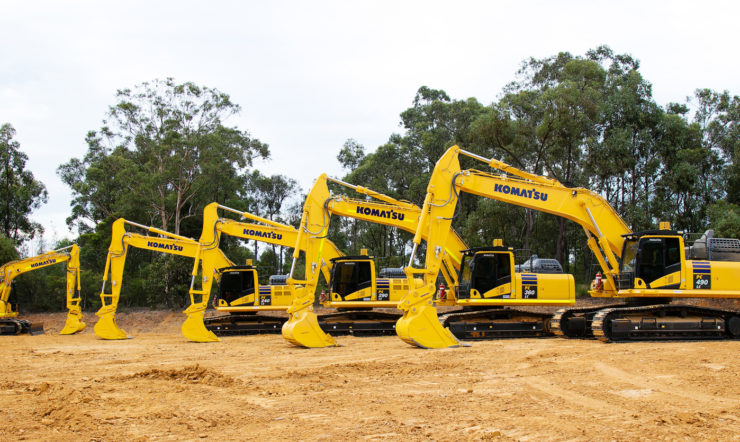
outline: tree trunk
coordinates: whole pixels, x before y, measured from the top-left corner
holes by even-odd
[[[556,259],[560,262],[564,269],[566,268],[566,257],[567,252],[566,248],[565,231],[565,218],[559,218],[559,228],[557,240]]]

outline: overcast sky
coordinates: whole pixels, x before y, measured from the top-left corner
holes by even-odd
[[[50,201],[32,216],[47,228],[47,240],[73,236],[66,228],[71,193],[55,174],[57,166],[86,152],[85,133],[99,128],[107,108],[115,102],[115,91],[157,78],[173,77],[177,82],[190,81],[226,92],[244,111],[229,122],[270,145],[272,160],[255,164],[265,174],[282,173],[295,179],[306,190],[320,173],[343,174],[335,156],[346,139],[353,138],[372,151],[399,129],[399,113],[409,107],[417,89],[423,85],[444,90],[454,99],[474,97],[486,105],[494,101],[524,59],[548,57],[564,50],[578,55],[603,43],[618,53],[629,53],[641,61],[641,74],[653,84],[654,97],[659,104],[683,100],[701,87],[740,93],[738,45],[740,2],[556,1],[529,2],[459,1],[229,1],[0,1],[0,123],[11,123],[17,131],[16,139],[29,157],[27,166],[47,187]]]

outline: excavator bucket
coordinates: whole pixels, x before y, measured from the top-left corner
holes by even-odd
[[[189,308],[183,312],[188,316],[181,328],[182,334],[189,340],[195,342],[216,342],[220,340],[214,333],[206,329],[204,322],[204,316],[205,310],[200,309],[193,311]]]
[[[100,310],[97,314],[100,318],[93,328],[96,335],[103,339],[110,340],[130,339],[131,337],[124,331],[117,326],[115,319],[115,312],[109,312],[101,313]]]
[[[314,312],[304,308],[290,314],[289,320],[283,324],[282,331],[282,336],[287,340],[295,345],[310,348],[316,348],[337,346],[335,339],[323,331],[319,326],[317,318]]]
[[[396,322],[396,332],[399,337],[408,344],[424,348],[438,348],[457,347],[461,345],[458,339],[450,332],[449,328],[443,328],[439,321],[436,310],[432,305],[426,303],[422,303],[412,306],[404,311],[404,315]]]
[[[61,335],[69,335],[77,333],[85,329],[86,325],[82,320],[82,313],[77,313],[69,312],[66,319],[65,325],[60,332]]]

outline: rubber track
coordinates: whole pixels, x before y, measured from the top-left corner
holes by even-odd
[[[604,342],[616,341],[621,342],[671,339],[675,340],[700,339],[738,339],[740,336],[731,336],[727,330],[727,323],[723,334],[719,335],[715,332],[710,333],[711,329],[703,329],[692,331],[681,330],[675,332],[657,329],[652,337],[643,330],[639,338],[626,338],[612,339],[610,332],[604,326],[608,320],[617,319],[613,316],[626,313],[631,314],[639,312],[649,313],[653,316],[662,311],[666,313],[684,313],[688,316],[722,317],[726,323],[728,318],[734,315],[740,315],[739,311],[714,309],[687,305],[672,305],[663,304],[659,305],[613,308],[606,308],[597,312],[592,321],[592,329],[595,337]]]
[[[518,330],[491,330],[482,325],[482,331],[476,331],[471,334],[466,333],[462,335],[459,333],[454,335],[459,339],[489,339],[508,338],[541,337],[553,336],[551,328],[548,324],[548,320],[552,321],[552,315],[545,313],[541,313],[511,308],[497,308],[493,309],[480,310],[467,312],[455,311],[445,314],[439,317],[439,321],[443,327],[449,327],[454,324],[457,320],[474,319],[478,316],[482,316],[481,322],[488,320],[490,324],[497,324],[496,319],[486,318],[491,314],[505,314],[508,316],[527,316],[542,322],[542,329]],[[517,324],[507,321],[506,324]],[[526,322],[527,327],[532,322]],[[525,324],[524,321],[519,324]]]
[[[571,335],[562,330],[561,324],[565,321],[568,321],[574,314],[583,313],[596,312],[603,309],[608,308],[625,306],[627,304],[621,303],[616,304],[593,306],[573,308],[566,308],[558,309],[554,314],[551,323],[551,330],[555,336],[567,338],[576,338],[578,337],[587,339],[593,337],[593,333],[588,333],[582,336]]]

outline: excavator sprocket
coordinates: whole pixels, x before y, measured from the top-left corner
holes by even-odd
[[[450,312],[438,318],[444,327],[448,327],[454,336],[463,340],[481,340],[486,339],[540,337],[554,336],[550,326],[552,314],[540,313],[510,308],[497,308],[482,310],[461,312],[463,311]]]
[[[591,328],[591,323],[594,315],[600,310],[607,308],[621,307],[627,305],[623,303],[618,304],[591,306],[587,307],[565,308],[557,310],[553,316],[551,322],[551,330],[554,335],[567,338],[582,338],[589,339],[594,337]]]
[[[418,303],[405,308],[403,315],[396,324],[396,334],[405,342],[411,345],[427,349],[434,348],[440,348],[457,347],[461,345],[458,339],[452,334],[448,328],[443,328],[438,318],[436,310],[430,301]]]
[[[662,304],[660,305],[631,307],[607,308],[598,311],[594,316],[592,322],[593,333],[596,338],[605,342],[616,341],[685,340],[740,339],[740,312],[736,311],[716,309],[676,304]]]

